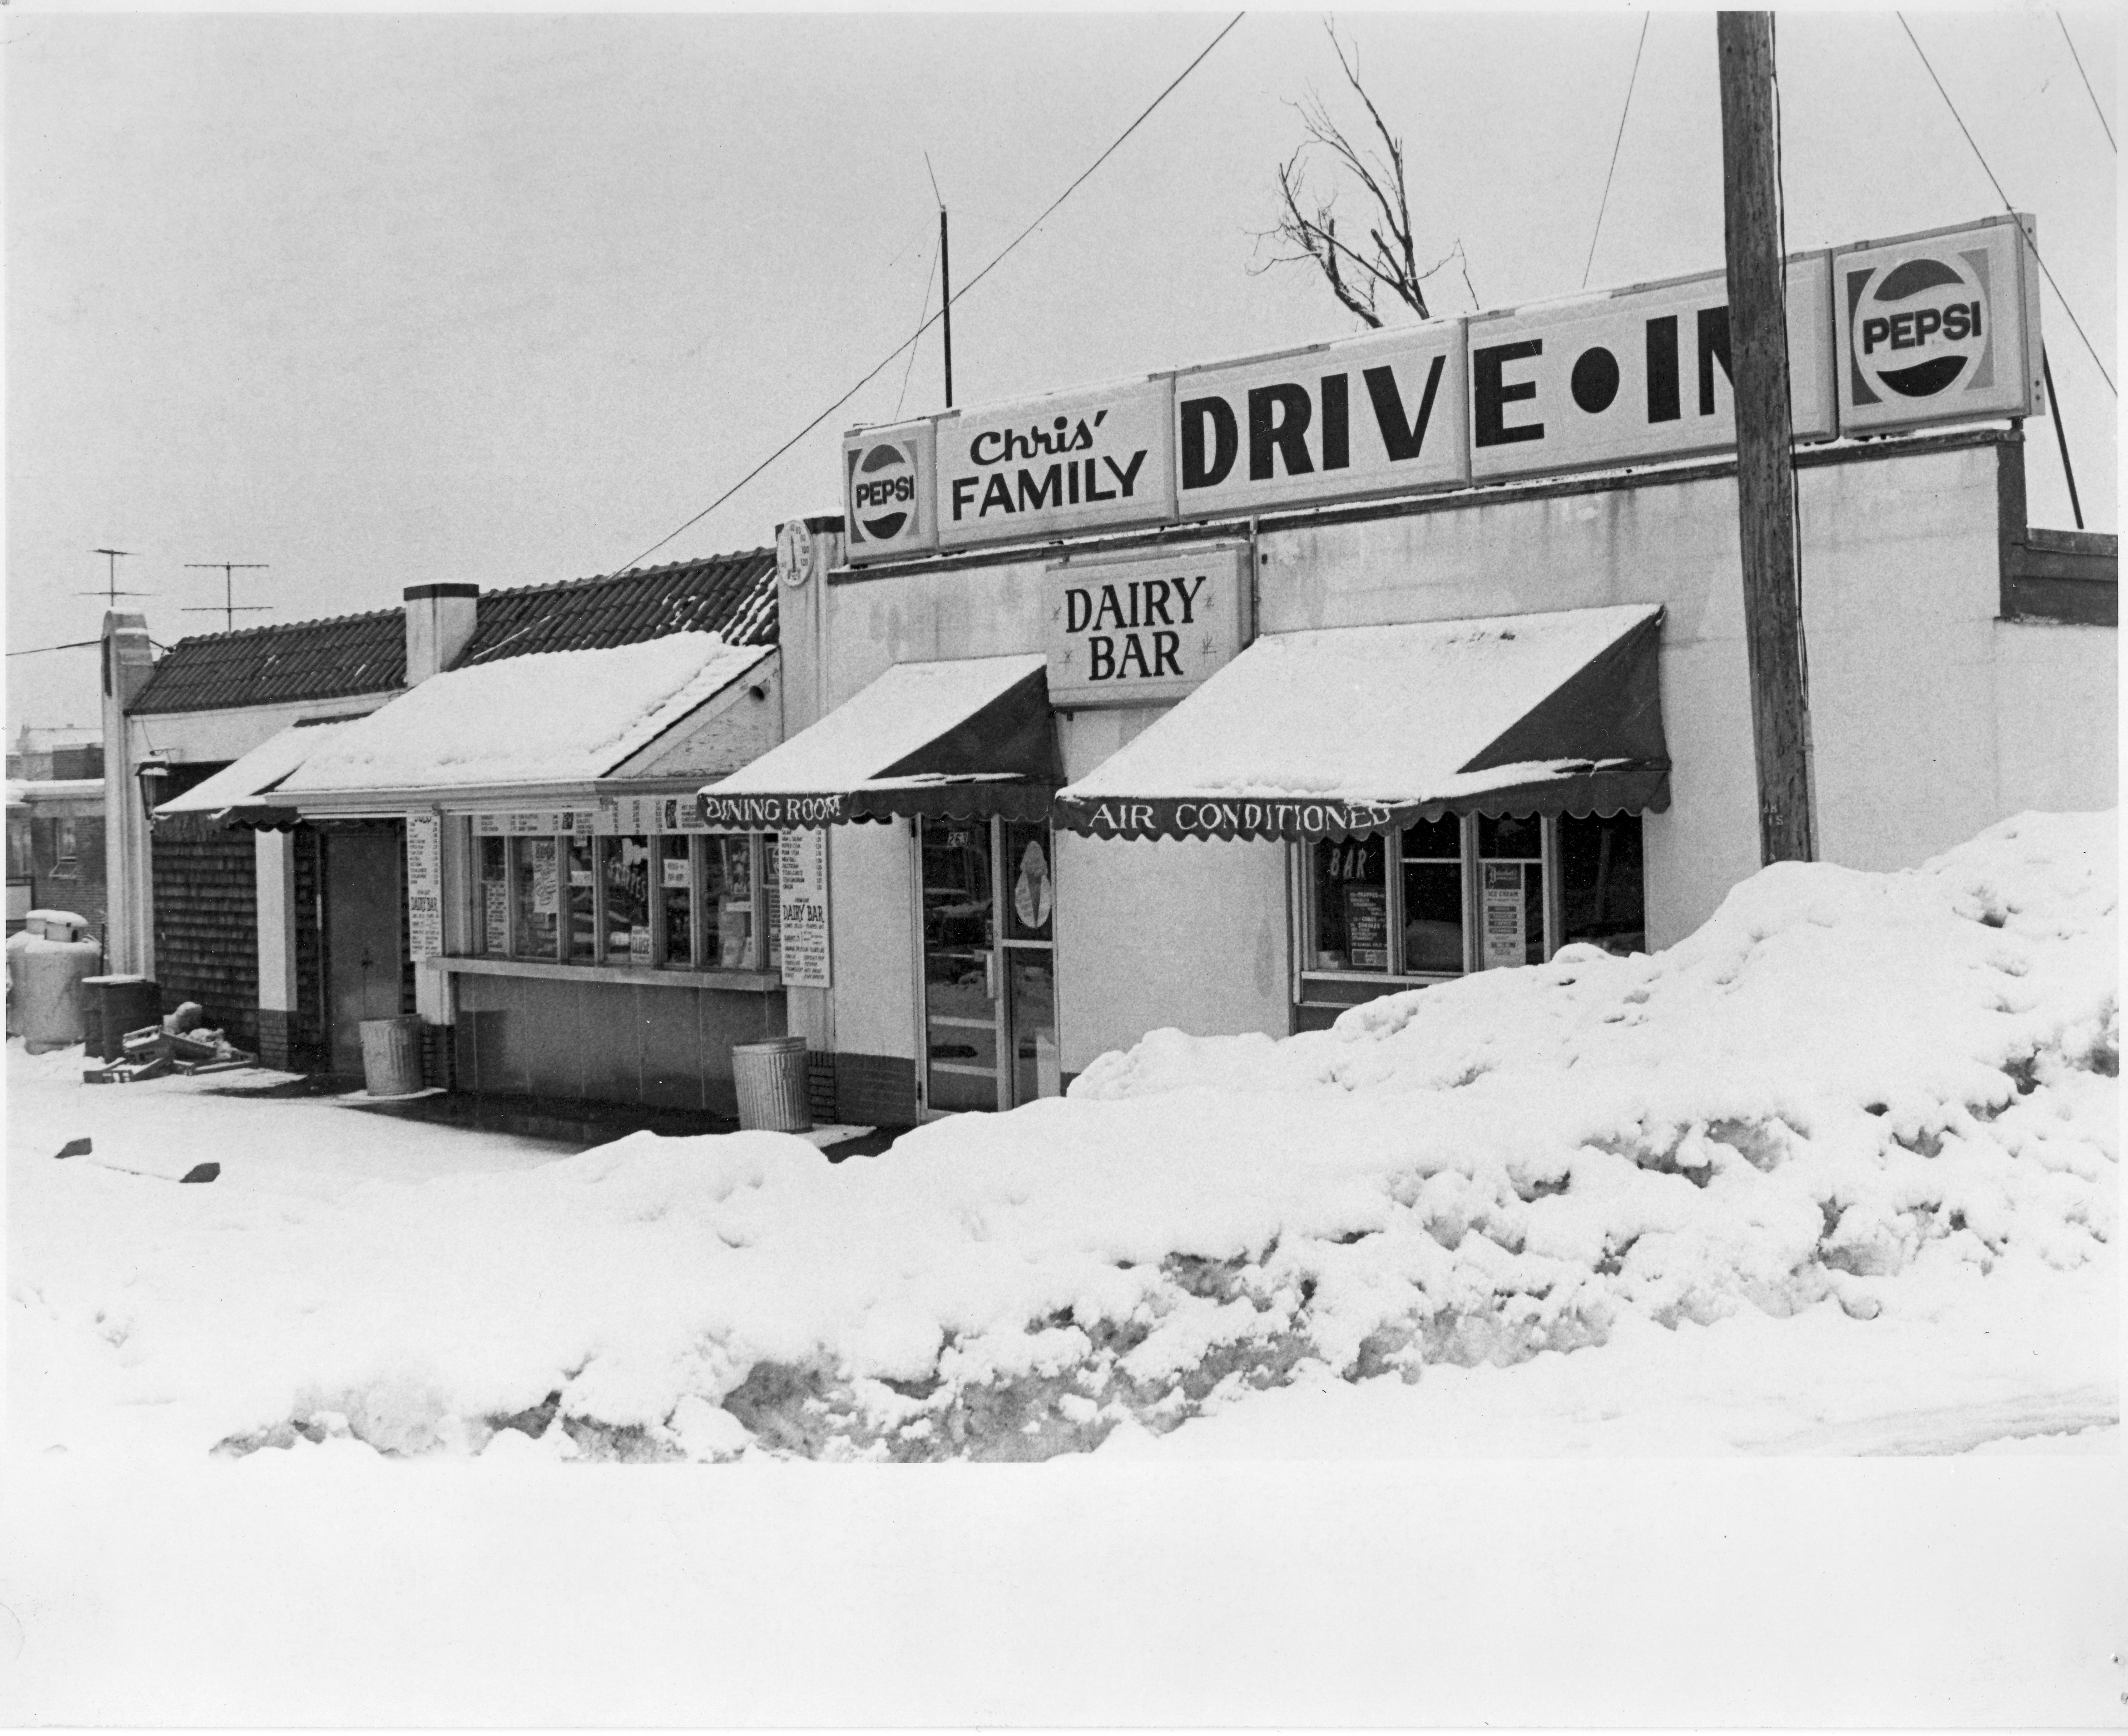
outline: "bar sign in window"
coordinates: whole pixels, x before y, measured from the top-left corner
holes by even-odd
[[[1525,962],[1527,942],[1523,880],[1525,864],[1489,862],[1483,864],[1483,910],[1484,968],[1517,967]]]

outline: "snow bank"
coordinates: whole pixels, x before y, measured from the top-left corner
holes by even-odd
[[[715,633],[681,632],[629,645],[508,658],[437,675],[364,718],[349,723],[311,755],[279,788],[282,794],[376,789],[587,780],[606,774],[772,652],[758,646],[729,646]]]
[[[881,1156],[831,1165],[805,1140],[765,1133],[684,1141],[641,1135],[535,1169],[354,1186],[328,1207],[297,1208],[265,1185],[156,1189],[74,1165],[42,1165],[16,1213],[77,1214],[78,1235],[18,1250],[11,1296],[18,1324],[57,1361],[98,1337],[114,1391],[191,1406],[196,1441],[243,1447],[349,1432],[389,1451],[511,1445],[559,1454],[724,1456],[750,1442],[811,1454],[1037,1456],[1095,1444],[1120,1422],[1157,1432],[1242,1388],[1519,1359],[1603,1343],[1617,1328],[1837,1308],[1852,1321],[1925,1321],[1987,1294],[2081,1311],[2111,1258],[2116,1212],[2117,940],[2112,817],[2024,815],[1910,874],[1779,866],[1740,886],[1703,930],[1663,955],[1619,959],[1589,949],[1355,1008],[1330,1031],[1283,1040],[1157,1034],[1090,1067],[1066,1099],[927,1126]]]

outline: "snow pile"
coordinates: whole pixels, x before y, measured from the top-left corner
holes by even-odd
[[[12,1290],[17,1344],[131,1402],[184,1406],[194,1444],[248,1447],[350,1433],[381,1448],[723,1457],[753,1444],[817,1455],[1038,1457],[1172,1425],[1246,1388],[1521,1359],[1681,1323],[1838,1310],[1845,1330],[1907,1330],[1993,1297],[2019,1315],[2027,1342],[2087,1332],[2113,1257],[2118,1028],[2113,818],[2023,816],[1911,874],[1780,866],[1740,887],[1700,933],[1660,956],[1617,959],[1589,949],[1356,1008],[1330,1031],[1281,1041],[1158,1034],[1090,1068],[1067,1098],[927,1126],[881,1156],[831,1165],[805,1141],[768,1133],[681,1141],[643,1135],[534,1169],[359,1184],[320,1206],[232,1164],[213,1188],[158,1187],[77,1164],[18,1166]],[[24,1240],[26,1217],[74,1226]]]
[[[347,727],[317,749],[278,789],[283,795],[358,790],[586,780],[605,776],[771,654],[759,646],[730,646],[716,633],[682,632],[629,645],[512,657],[439,674]]]

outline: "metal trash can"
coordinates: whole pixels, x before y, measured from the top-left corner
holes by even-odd
[[[125,1034],[159,1022],[159,992],[158,984],[143,975],[120,974],[88,977],[82,984],[90,997],[88,1009],[99,1057],[107,1063],[121,1058]]]
[[[807,1085],[807,1045],[804,1036],[788,1036],[734,1045],[731,1052],[741,1129],[804,1132],[813,1129]]]
[[[359,1028],[367,1093],[374,1098],[405,1096],[424,1089],[421,1055],[422,1019],[416,1014],[359,1022]]]

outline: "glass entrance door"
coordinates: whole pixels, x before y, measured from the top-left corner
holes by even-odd
[[[919,821],[923,944],[923,995],[926,1109],[933,1113],[1004,1108],[1060,1091],[1053,977],[1054,889],[1047,828],[997,821],[926,820]]]

